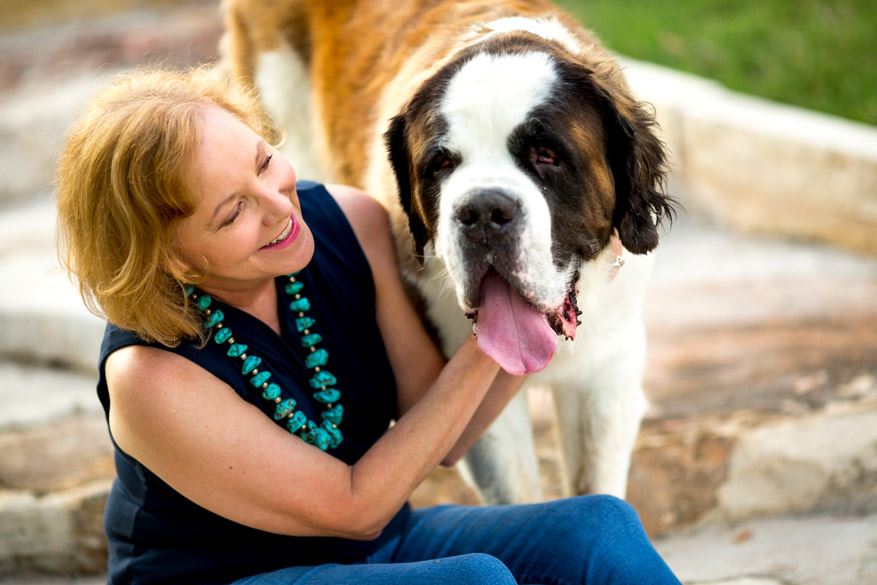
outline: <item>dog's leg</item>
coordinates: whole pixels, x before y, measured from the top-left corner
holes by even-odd
[[[495,504],[518,503],[540,501],[542,497],[531,424],[528,413],[526,392],[519,392],[496,420],[469,451],[461,464],[462,475],[478,489],[486,503]]]
[[[644,357],[644,332],[640,324],[623,333],[625,344],[608,343],[604,340],[587,340],[588,355],[584,357],[579,377],[555,384],[554,396],[566,475],[572,493],[604,493],[624,498],[630,461],[641,420],[648,405],[641,385]],[[609,353],[600,356],[600,349],[610,349]]]

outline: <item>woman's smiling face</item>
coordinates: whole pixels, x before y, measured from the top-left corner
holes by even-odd
[[[234,115],[216,106],[205,106],[201,119],[201,140],[186,167],[186,177],[196,202],[195,212],[181,222],[176,232],[176,244],[181,257],[205,276],[201,286],[207,290],[235,291],[276,276],[302,269],[312,258],[314,247],[313,236],[302,218],[300,204],[295,190],[296,176],[291,164]]]

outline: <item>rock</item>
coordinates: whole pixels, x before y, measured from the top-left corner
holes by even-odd
[[[4,405],[0,413],[0,433],[33,428],[43,424],[48,430],[58,421],[75,414],[89,415],[102,420],[103,416],[96,392],[96,377],[61,369],[47,368],[41,365],[25,365],[20,363],[0,362],[0,400]]]
[[[23,491],[0,491],[0,574],[34,571],[62,574],[93,574],[106,570],[106,542],[102,534],[102,517],[110,481],[100,480],[83,486],[59,492],[40,498]]]
[[[655,541],[656,548],[683,582],[693,585],[765,585],[779,583],[786,585],[858,585],[877,582],[877,516],[812,515],[753,520],[734,525],[716,525],[706,526]],[[736,543],[735,538],[743,531],[750,531],[750,538]]]
[[[59,266],[54,243],[55,210],[51,201],[44,199],[15,210],[4,213],[0,219],[0,281],[11,283],[28,283],[20,286],[5,286],[0,289],[0,355],[26,362],[44,362],[59,363],[90,373],[96,372],[96,362],[104,327],[104,322],[87,311],[76,288]]]
[[[776,514],[824,509],[847,512],[877,511],[877,409],[873,403],[848,407],[837,407],[813,416],[763,425],[741,436],[731,458],[727,480],[719,490],[718,509],[732,520]]]
[[[0,433],[0,485],[7,489],[28,490],[36,495],[44,494],[85,484],[98,479],[110,479],[114,476],[113,451],[103,414],[95,412],[88,414],[77,414],[55,419],[44,425],[36,425],[26,429]]]
[[[625,59],[625,73],[636,95],[656,105],[665,140],[670,148],[674,177],[683,190],[686,207],[721,224],[748,231],[820,241],[867,253],[877,252],[877,128],[729,91],[714,82],[653,65]]]

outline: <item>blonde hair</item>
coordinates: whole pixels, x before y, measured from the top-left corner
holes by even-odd
[[[209,69],[201,68],[186,71],[138,70],[121,76],[95,96],[71,128],[59,162],[56,179],[58,210],[58,259],[77,283],[87,309],[120,327],[131,330],[144,339],[175,347],[182,338],[204,337],[201,320],[184,293],[184,283],[197,284],[201,277],[184,263],[174,248],[174,234],[179,221],[193,213],[196,205],[184,179],[184,169],[200,140],[201,113],[206,106],[218,106],[232,113],[271,143],[278,138],[254,96],[234,86]]]

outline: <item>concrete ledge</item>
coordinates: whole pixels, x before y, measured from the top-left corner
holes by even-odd
[[[877,128],[843,119],[732,92],[714,82],[647,63],[624,59],[625,71],[631,87],[640,98],[654,103],[671,155],[673,176],[685,208],[737,229],[825,242],[861,252],[877,255]]]
[[[0,491],[0,574],[35,571],[57,574],[95,574],[106,570],[106,539],[103,533],[103,512],[111,481],[99,480],[83,486],[53,493],[44,497],[36,497],[27,491]]]

